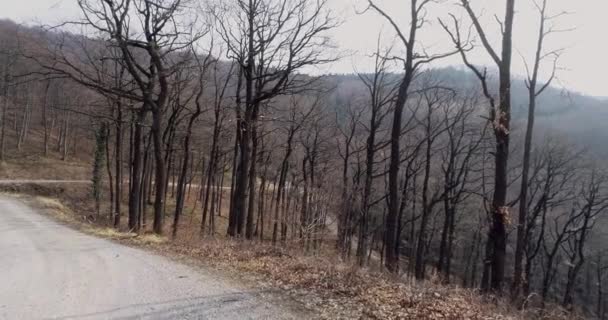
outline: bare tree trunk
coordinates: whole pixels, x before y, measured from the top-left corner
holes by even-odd
[[[4,89],[3,92],[4,100],[3,98],[1,126],[2,126],[0,133],[0,161],[5,161],[5,151],[6,131],[6,127],[8,124],[8,116],[9,98],[10,92],[11,72],[9,62],[7,61],[4,66],[4,74],[3,85]]]
[[[239,158],[240,144],[242,143],[241,132],[243,124],[242,123],[242,94],[241,94],[243,83],[243,76],[244,72],[243,68],[239,68],[237,79],[235,103],[236,103],[235,108],[236,123],[235,128],[235,136],[233,148],[233,155],[231,173],[231,181],[229,203],[228,226],[227,235],[234,234],[236,227],[236,217],[234,213],[235,210],[236,184],[238,177]]]
[[[43,119],[42,120],[43,124],[44,136],[44,156],[48,158],[49,144],[49,136],[48,113],[48,98],[51,81],[49,79],[46,83],[45,87],[45,91],[42,105],[43,109],[42,114]]]
[[[223,196],[222,198],[224,186],[223,188],[225,175],[226,169],[226,163],[224,163],[222,169],[220,176],[220,182],[218,185],[218,187],[220,191],[218,198],[219,198],[218,205],[218,216],[222,217],[222,202]]]
[[[162,126],[160,110],[155,110],[152,114],[152,125],[151,129],[152,133],[152,139],[154,147],[155,167],[155,190],[154,213],[153,229],[155,233],[160,235],[163,233],[164,217],[164,201],[166,186],[166,170],[165,161],[163,155]]]
[[[554,62],[553,73],[550,79],[537,91],[539,69],[544,57],[543,49],[544,39],[548,34],[545,30],[545,26],[546,20],[551,18],[546,16],[547,0],[543,0],[542,4],[539,8],[540,20],[536,51],[532,73],[528,75],[527,83],[529,103],[528,108],[528,118],[524,142],[524,148],[523,163],[519,203],[519,210],[517,230],[517,238],[515,254],[514,271],[511,289],[512,299],[520,295],[522,287],[522,267],[525,250],[525,244],[527,241],[526,224],[528,212],[528,192],[530,161],[531,155],[533,133],[535,117],[536,99],[551,83],[555,74],[555,64]]]
[[[27,134],[29,127],[29,119],[31,104],[31,99],[28,94],[26,98],[26,104],[25,104],[22,116],[21,127],[19,128],[17,146],[17,150],[21,150],[23,144],[27,136]]]
[[[223,159],[222,170],[220,174],[220,180],[216,187],[217,189],[217,198],[218,196],[217,204],[217,208],[218,216],[221,217],[222,215],[223,193],[223,187],[225,175],[226,167],[225,159],[224,161]],[[209,232],[211,235],[215,235],[215,217],[213,217],[210,222],[210,228]]]
[[[167,185],[164,198],[166,203],[167,195],[169,191],[168,187],[170,186],[171,198],[175,198],[176,182],[175,180],[177,167],[177,163],[184,162],[179,160],[178,155],[174,152],[167,150],[169,154],[168,162],[166,171],[168,175],[167,180]],[[168,146],[170,146],[173,144],[169,141]]]
[[[493,128],[495,139],[494,166],[494,189],[490,211],[491,223],[488,233],[482,287],[483,291],[492,291],[498,294],[502,292],[505,271],[507,236],[506,227],[509,217],[509,208],[507,203],[508,181],[508,166],[511,112],[511,78],[512,40],[515,11],[515,0],[506,0],[505,17],[501,24],[502,47],[500,54],[496,51],[488,40],[486,33],[476,14],[471,7],[470,0],[461,0],[461,5],[466,11],[473,23],[473,27],[481,40],[481,43],[496,65],[499,72],[499,78],[498,103],[496,103],[496,97],[490,93],[486,72],[481,70],[469,62],[464,45],[461,38],[461,30],[453,32],[441,21],[443,27],[449,34],[460,52],[465,64],[480,81],[484,95],[491,105],[489,119]],[[460,28],[458,20],[454,17],[453,18],[456,29]]]
[[[264,163],[264,169],[261,178],[259,193],[258,208],[258,218],[256,224],[255,232],[255,236],[259,236],[260,241],[264,241],[264,235],[265,225],[264,227],[265,219],[264,219],[266,212],[265,208],[267,193],[267,183],[268,171],[270,163],[272,152],[268,151],[268,154]]]
[[[251,134],[252,147],[251,152],[251,158],[249,170],[249,184],[248,186],[249,190],[248,205],[246,222],[245,233],[245,237],[250,240],[253,236],[254,221],[255,211],[255,201],[257,177],[256,167],[257,167],[258,140],[257,133],[257,127],[253,126]]]
[[[210,152],[207,173],[207,180],[206,184],[203,204],[202,208],[203,212],[202,213],[201,232],[204,232],[204,228],[206,223],[208,203],[209,201],[210,192],[212,188],[212,178],[216,171],[217,156],[218,150],[218,143],[220,131],[220,119],[219,108],[216,108],[215,115],[214,127],[211,150]],[[213,215],[213,212],[210,214]]]
[[[152,172],[154,166],[153,161],[150,160],[150,154],[151,142],[148,134],[147,140],[144,151],[144,160],[142,184],[141,203],[141,224],[142,228],[147,227],[148,223],[147,221],[148,217],[148,206],[152,204],[151,200],[153,188],[153,176]]]
[[[123,182],[122,167],[122,162],[123,126],[122,107],[119,103],[117,106],[116,133],[115,148],[115,195],[116,193],[115,202],[114,223],[114,227],[117,228],[120,226],[122,212],[121,208],[122,204],[122,186]]]
[[[448,252],[448,235],[450,227],[451,219],[451,214],[452,214],[449,202],[449,198],[445,195],[443,200],[444,208],[444,218],[441,235],[439,254],[437,265],[437,269],[440,273],[445,271]]]
[[[5,147],[7,118],[7,112],[9,103],[8,98],[9,91],[8,86],[8,84],[4,84],[6,85],[4,97],[5,97],[3,105],[2,116],[2,129],[0,133],[0,161],[6,160],[5,159]]]
[[[141,200],[141,178],[143,169],[142,166],[142,129],[146,114],[145,112],[141,110],[137,112],[136,121],[132,138],[133,142],[132,152],[133,158],[131,180],[131,189],[129,197],[129,211],[128,228],[134,232],[139,232],[139,219]]]
[[[190,158],[189,152],[185,152],[184,155],[180,172],[176,188],[177,189],[176,202],[176,206],[174,214],[174,218],[172,228],[172,237],[176,238],[180,220],[183,211],[186,194],[188,167],[189,166]],[[184,150],[189,149],[189,141],[184,143]],[[190,140],[189,134],[187,134],[186,140]]]
[[[184,147],[183,149],[184,157],[178,182],[177,191],[176,207],[174,216],[172,235],[174,239],[176,237],[179,224],[180,217],[183,211],[186,188],[188,169],[190,165],[190,142],[194,123],[201,113],[200,105],[197,104],[197,111],[192,114],[189,120],[184,141]]]
[[[215,173],[212,180],[212,185],[211,190],[212,188],[211,201],[209,215],[209,229],[207,233],[212,236],[214,235],[215,213],[216,215],[216,205],[218,202],[218,192],[220,192],[220,190],[218,190],[217,173]]]
[[[187,181],[187,187],[186,200],[189,200],[191,196],[192,186],[194,180],[195,172],[194,174],[195,168],[195,161],[194,154],[192,151],[189,155],[191,158],[188,178]]]
[[[430,118],[431,118],[430,107],[429,108],[429,113],[427,116],[426,132],[425,165],[422,189],[422,212],[417,243],[416,249],[415,272],[416,279],[420,280],[425,278],[425,274],[424,272],[426,260],[425,253],[425,246],[428,238],[427,235],[427,226],[431,212],[431,205],[428,193],[430,176],[431,174],[431,162],[432,136]]]
[[[256,225],[256,234],[259,238],[262,242],[264,239],[264,228],[265,218],[264,220],[265,213],[266,187],[267,173],[268,165],[266,164],[264,171],[261,178],[259,193],[258,208],[258,219]]]
[[[228,228],[228,235],[233,237],[242,235],[246,216],[246,204],[248,196],[247,191],[249,178],[254,179],[254,177],[249,177],[250,164],[251,160],[251,132],[256,125],[255,120],[255,110],[258,106],[253,102],[255,57],[256,52],[254,48],[255,29],[254,28],[255,11],[252,0],[249,0],[249,10],[247,20],[248,26],[247,35],[248,41],[247,64],[243,73],[245,80],[245,103],[244,118],[237,123],[239,134],[239,142],[238,163],[236,169],[234,194],[231,200],[233,203],[230,214],[231,218]],[[239,75],[239,81],[238,90],[240,90],[241,77]],[[240,103],[240,91],[237,95]]]
[[[293,130],[290,130],[288,136],[286,146],[286,151],[282,161],[280,169],[278,186],[275,181],[276,195],[274,213],[272,236],[272,243],[276,244],[278,237],[278,233],[281,205],[281,201],[285,196],[285,186],[287,178],[287,174],[289,167],[289,160],[292,152]]]
[[[63,139],[62,142],[62,156],[61,161],[66,161],[68,156],[69,138],[69,136],[70,112],[66,112],[66,115],[64,121]]]
[[[108,183],[110,198],[110,205],[108,219],[108,225],[113,224],[113,217],[115,200],[115,189],[113,184],[112,165],[112,159],[111,154],[110,143],[111,129],[109,125],[105,125],[104,127],[106,130],[104,143],[106,156],[106,168],[108,176]]]
[[[371,95],[372,101],[372,109],[370,130],[367,141],[366,148],[366,161],[365,176],[363,192],[363,199],[361,216],[359,218],[359,231],[357,247],[357,258],[359,266],[364,266],[366,259],[366,254],[368,250],[368,224],[370,205],[370,200],[372,189],[376,144],[375,140],[377,127],[376,120],[378,110],[378,106],[376,105],[375,88]]]

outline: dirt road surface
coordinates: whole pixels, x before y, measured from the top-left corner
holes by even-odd
[[[0,319],[208,319],[301,319],[306,317],[274,302],[266,292],[243,288],[235,282],[224,279],[213,272],[176,263],[164,257],[80,233],[40,215],[23,203],[7,196],[0,196]]]

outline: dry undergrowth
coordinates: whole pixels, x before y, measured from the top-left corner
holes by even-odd
[[[265,282],[267,286],[281,289],[287,292],[310,309],[319,312],[321,318],[328,319],[473,319],[479,320],[492,319],[500,320],[515,319],[573,319],[570,315],[561,314],[556,310],[554,314],[546,314],[542,317],[534,316],[531,310],[521,311],[514,310],[505,303],[485,301],[476,291],[439,285],[431,282],[419,283],[410,283],[393,277],[384,273],[358,269],[334,259],[318,256],[305,256],[294,251],[259,243],[254,244],[237,241],[218,240],[204,242],[196,246],[184,244],[166,243],[161,250],[165,250],[184,255],[201,259],[214,266],[256,276],[259,282]]]
[[[164,237],[148,234],[141,235],[119,232],[114,229],[100,226],[81,217],[55,199],[34,196],[33,204],[60,220],[77,227],[84,232],[152,250],[172,256],[184,257],[253,281],[258,285],[271,289],[278,289],[315,312],[323,319],[473,319],[477,320],[494,319],[498,320],[517,319],[573,319],[555,310],[555,314],[535,315],[531,310],[519,311],[509,307],[506,303],[485,301],[475,291],[459,288],[442,286],[431,282],[419,283],[404,281],[384,273],[358,269],[325,255],[309,256],[297,251],[266,244],[214,238],[198,239],[189,238],[170,241]]]
[[[259,275],[263,279],[267,281],[269,286],[277,287],[293,294],[309,308],[320,312],[322,318],[329,319],[505,319],[515,319],[512,317],[497,316],[501,311],[494,308],[489,309],[480,302],[475,294],[462,290],[454,290],[431,286],[420,287],[397,281],[384,274],[358,270],[348,265],[320,257],[295,256],[282,249],[270,246],[245,244],[234,241],[221,241],[195,248],[183,246],[169,249],[186,250],[185,254],[206,258],[221,267],[230,266],[236,270]]]

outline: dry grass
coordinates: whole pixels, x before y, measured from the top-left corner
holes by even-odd
[[[66,207],[58,200],[56,199],[40,196],[35,196],[34,200],[38,203],[41,208],[48,210],[52,210],[62,215],[68,216],[69,215],[65,214],[67,211]]]

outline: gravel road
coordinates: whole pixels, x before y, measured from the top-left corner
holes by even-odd
[[[23,179],[19,179],[17,180],[0,180],[0,185],[4,185],[27,184],[40,184],[44,185],[49,184],[89,184],[92,182],[89,180],[35,180]]]
[[[0,195],[0,319],[221,319],[301,319],[306,317],[290,311],[280,303],[273,303],[270,295],[265,292],[242,288],[237,284],[219,277],[212,272],[179,264],[161,256],[86,235],[50,220],[17,200]]]

